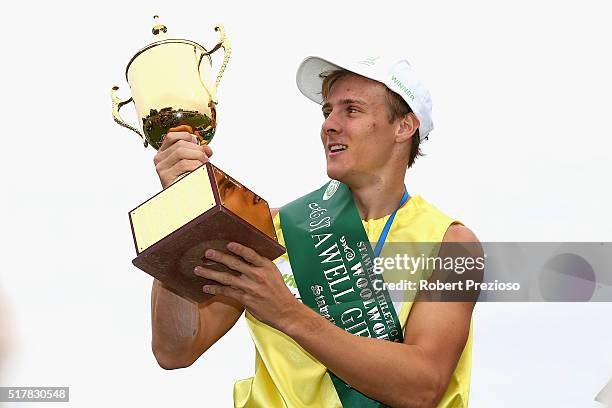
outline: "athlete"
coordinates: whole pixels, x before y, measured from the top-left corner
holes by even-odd
[[[468,403],[471,362],[471,318],[476,299],[458,302],[431,302],[422,297],[397,301],[381,285],[384,275],[372,274],[372,264],[392,242],[438,242],[441,253],[449,242],[478,243],[477,236],[460,222],[443,214],[419,195],[411,195],[404,183],[405,172],[420,154],[420,144],[433,128],[430,96],[407,60],[372,57],[353,62],[333,62],[310,56],[298,67],[297,85],[303,94],[321,105],[324,119],[320,132],[331,182],[272,213],[279,241],[289,252],[273,262],[237,242],[229,243],[226,252],[207,250],[203,256],[234,269],[235,275],[197,267],[193,273],[219,282],[202,289],[217,296],[198,305],[177,296],[155,280],[152,292],[152,348],[159,365],[167,370],[190,366],[233,326],[244,310],[257,352],[255,376],[237,382],[234,388],[235,407],[465,407]],[[156,168],[164,189],[184,172],[196,169],[213,154],[209,146],[199,146],[188,132],[170,132],[155,157]]]

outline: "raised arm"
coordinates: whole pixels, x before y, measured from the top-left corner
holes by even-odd
[[[187,367],[195,361],[209,348],[232,328],[244,310],[243,306],[235,300],[221,295],[212,298],[206,302],[198,304],[185,299],[173,293],[159,281],[155,280],[152,287],[151,304],[152,332],[152,350],[160,366],[166,369],[173,369]],[[163,187],[168,187],[183,173],[194,170],[207,161],[212,154],[210,147],[197,145],[193,136],[182,128],[176,128],[166,136],[154,160],[157,172]],[[271,209],[273,217],[279,209]]]

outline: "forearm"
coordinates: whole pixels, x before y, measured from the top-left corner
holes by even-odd
[[[434,406],[440,396],[441,380],[421,348],[416,346],[357,336],[351,334],[337,327],[307,307],[299,308],[292,322],[281,329],[323,364],[348,384],[374,399],[394,407],[425,407]]]
[[[175,294],[168,289],[159,281],[155,280],[153,284],[151,304],[152,328],[152,348],[156,358],[163,368],[176,368],[191,364],[193,357],[193,351],[197,345],[200,328],[200,317],[197,305]]]

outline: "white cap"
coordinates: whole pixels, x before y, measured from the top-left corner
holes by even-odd
[[[309,56],[299,66],[296,77],[297,85],[300,91],[308,98],[319,104],[323,103],[322,92],[323,73],[340,69],[344,69],[367,78],[380,82],[399,95],[405,100],[420,122],[419,133],[421,140],[425,139],[433,128],[433,124],[431,112],[432,108],[430,93],[421,82],[409,62],[404,59],[387,59],[383,57],[375,56],[347,63],[334,63],[319,57]]]

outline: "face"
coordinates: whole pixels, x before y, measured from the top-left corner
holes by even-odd
[[[370,180],[382,171],[388,164],[395,142],[398,125],[389,123],[386,96],[386,88],[380,83],[360,76],[349,74],[336,81],[323,105],[324,120],[321,130],[321,138],[326,155],[328,176],[349,185]]]

